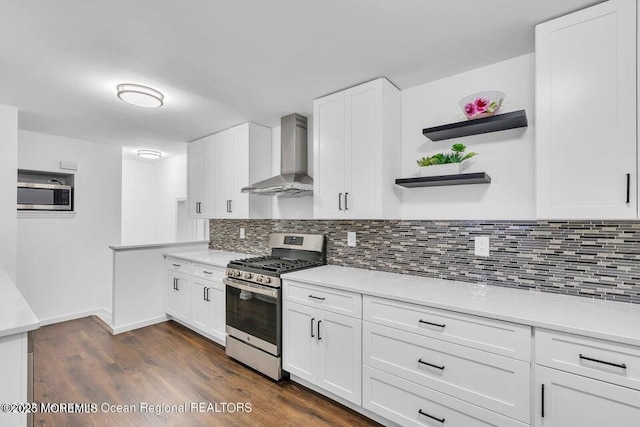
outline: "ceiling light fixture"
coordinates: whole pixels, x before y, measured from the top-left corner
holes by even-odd
[[[145,86],[136,84],[124,83],[117,86],[117,96],[122,100],[126,102],[137,106],[150,108],[155,107],[159,107],[163,105],[164,94],[152,88]]]
[[[162,153],[158,151],[153,150],[141,149],[143,150],[138,150],[137,153],[138,157],[146,159],[150,159],[155,160],[159,159],[162,157]]]

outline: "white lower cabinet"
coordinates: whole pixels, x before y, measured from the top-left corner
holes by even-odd
[[[363,369],[363,404],[364,408],[404,426],[490,427],[524,427],[529,425],[514,420],[431,389],[419,385],[365,365]]]
[[[211,281],[194,278],[192,281],[191,305],[192,309],[192,325],[198,329],[212,335],[216,338],[224,342],[226,341],[225,328],[225,290],[224,285],[220,282],[211,280]]]
[[[640,425],[640,391],[561,371],[540,366],[536,366],[535,372],[536,384],[535,427],[565,427],[569,426],[590,427],[614,426],[619,427],[636,427]]]
[[[426,337],[380,325],[364,322],[363,363],[397,376],[524,422],[530,422],[530,364],[525,362]]]
[[[191,286],[189,276],[184,275],[169,271],[167,285],[168,283],[168,295],[167,314],[186,322],[190,321],[191,313]]]
[[[404,425],[440,425],[459,426],[528,426],[531,418],[531,368],[526,351],[530,351],[531,327],[465,315],[365,295],[363,309],[363,359],[365,378],[363,406],[374,413]],[[507,354],[513,357],[507,357],[497,353]]]
[[[285,300],[283,304],[283,369],[334,394],[358,405],[361,405],[361,385],[362,323],[361,319],[346,316]]]
[[[167,258],[168,276],[168,291],[167,314],[193,330],[213,339],[224,346],[226,342],[225,321],[225,306],[226,302],[225,293],[225,286],[222,281],[224,277],[224,269],[217,267],[193,263],[187,261]]]

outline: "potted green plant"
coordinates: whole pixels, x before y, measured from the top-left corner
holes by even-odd
[[[451,153],[438,153],[428,157],[424,157],[416,161],[421,170],[421,176],[440,176],[460,173],[463,162],[477,155],[475,152],[471,152],[464,154],[466,147],[463,143],[452,144]]]

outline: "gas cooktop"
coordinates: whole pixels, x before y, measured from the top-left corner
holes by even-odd
[[[258,270],[263,273],[268,274],[270,273],[278,275],[297,270],[319,266],[323,265],[323,262],[298,259],[291,259],[272,256],[263,256],[230,261],[228,266],[229,268]]]

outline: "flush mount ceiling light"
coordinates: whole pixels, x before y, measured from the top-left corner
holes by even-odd
[[[150,108],[163,106],[164,95],[160,92],[152,88],[145,86],[136,84],[124,83],[117,86],[117,96],[122,100],[126,102],[137,106]]]
[[[162,153],[158,151],[142,149],[143,150],[138,150],[137,153],[138,157],[146,159],[150,159],[155,160],[159,159],[162,157]]]

